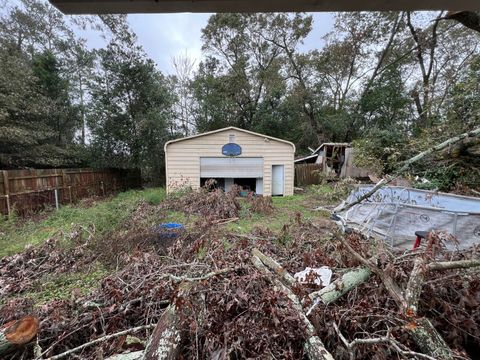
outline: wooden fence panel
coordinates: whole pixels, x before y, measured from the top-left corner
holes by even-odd
[[[139,170],[107,169],[42,169],[20,170],[0,170],[0,214],[9,214],[12,210],[21,215],[37,211],[49,206],[55,206],[55,191],[56,189],[59,204],[73,203],[83,198],[96,195],[103,196],[141,186],[141,178]]]
[[[320,178],[319,174],[321,173],[322,169],[322,164],[295,164],[295,182],[297,186],[305,186],[313,184],[317,184],[320,182]]]

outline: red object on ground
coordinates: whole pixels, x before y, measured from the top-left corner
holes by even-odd
[[[414,243],[412,251],[416,249],[420,246],[421,242],[421,239],[425,239],[429,236],[429,232],[427,231],[417,231],[415,232],[416,238],[415,243]]]
[[[413,248],[412,250],[418,249],[417,248],[420,246],[421,242],[422,237],[421,239],[421,237],[417,235],[415,242],[413,246]]]

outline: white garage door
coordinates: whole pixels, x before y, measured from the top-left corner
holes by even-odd
[[[263,158],[259,157],[252,158],[222,157],[200,157],[200,172],[202,178],[263,178]]]

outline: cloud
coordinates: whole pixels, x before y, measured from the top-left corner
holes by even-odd
[[[206,25],[211,14],[201,14],[179,13],[177,14],[137,14],[128,16],[129,22],[138,37],[139,44],[143,46],[146,52],[158,65],[161,71],[169,74],[174,72],[172,64],[172,58],[176,56],[186,54],[190,57],[196,60],[196,65],[200,62],[202,55],[201,29]]]
[[[176,13],[174,14],[132,14],[128,16],[129,24],[137,35],[139,44],[143,46],[148,56],[156,62],[160,70],[167,74],[174,74],[172,62],[173,57],[186,54],[191,58],[195,59],[197,66],[202,58],[202,50],[201,31],[207,24],[210,14]],[[333,28],[333,13],[313,13],[313,29],[300,47],[300,51],[306,51],[322,48],[324,44],[322,37]],[[100,47],[106,44],[93,30],[88,32],[83,32],[81,35],[87,38],[90,47]]]

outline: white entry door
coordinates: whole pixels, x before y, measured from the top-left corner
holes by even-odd
[[[272,195],[284,195],[284,165],[273,165],[272,168]]]

